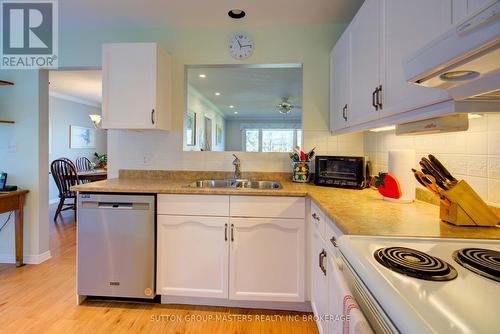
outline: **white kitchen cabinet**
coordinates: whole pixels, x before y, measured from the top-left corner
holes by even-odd
[[[166,297],[197,297],[221,299],[237,301],[268,302],[287,302],[300,304],[305,301],[306,281],[305,254],[306,250],[305,225],[305,199],[301,197],[201,195],[159,194],[157,198],[157,293]],[[227,301],[210,302],[215,305],[226,305]],[[170,298],[178,303],[180,299]]]
[[[169,130],[171,126],[171,57],[155,43],[111,43],[103,45],[102,54],[102,82],[103,86],[102,117],[102,128],[107,129],[142,129]]]
[[[228,298],[228,275],[229,241],[228,231],[229,225],[229,217],[221,217],[184,216],[166,215],[158,215],[157,224],[158,228],[157,239],[157,293],[163,295],[195,297]]]
[[[349,125],[354,125],[377,119],[379,115],[378,108],[374,104],[375,91],[380,84],[380,63],[381,56],[380,43],[380,29],[381,25],[380,10],[381,1],[377,0],[365,0],[365,1],[348,28],[348,32],[350,36],[349,51],[349,68],[351,95],[349,110]]]
[[[382,102],[380,113],[381,118],[402,112],[449,100],[450,96],[446,90],[434,89],[411,84],[406,82],[403,66],[406,57],[415,52],[434,38],[448,29],[451,19],[450,0],[421,0],[417,1],[407,0],[384,0],[380,2],[382,7],[382,20],[381,49],[384,55],[382,59],[381,74],[382,72],[381,83],[382,91],[380,95]]]
[[[330,129],[335,134],[339,134],[368,129],[375,127],[426,118],[422,113],[433,112],[430,107],[451,100],[448,91],[423,87],[407,83],[404,73],[404,63],[409,56],[450,28],[453,21],[471,12],[472,8],[476,9],[483,4],[483,0],[366,0],[342,36],[334,47],[331,54],[331,120]],[[347,100],[346,119],[341,104],[343,100]],[[348,43],[348,51],[343,50]],[[343,72],[342,68],[349,69]]]
[[[313,227],[311,237],[311,287],[311,305],[314,313],[317,318],[316,323],[320,334],[324,334],[328,333],[328,322],[324,315],[328,315],[328,280],[327,276],[328,256],[328,251],[317,227]]]
[[[250,300],[288,302],[304,302],[305,279],[305,227],[303,219],[253,218],[231,218],[230,276],[230,291],[229,298],[233,300]]]
[[[455,24],[459,23],[459,22],[475,12],[488,3],[491,3],[491,0],[452,0],[452,23]]]
[[[340,38],[333,49],[330,56],[330,80],[331,84],[330,103],[330,129],[337,130],[347,127],[350,123],[349,119],[350,115],[350,89],[349,66],[349,33],[344,33]]]

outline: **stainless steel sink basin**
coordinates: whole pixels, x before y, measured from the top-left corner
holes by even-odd
[[[242,183],[241,187],[243,188],[260,189],[280,189],[282,185],[278,182],[270,181],[249,181],[245,183]]]
[[[278,182],[270,181],[262,181],[256,180],[256,181],[233,179],[223,179],[219,180],[199,180],[191,183],[186,186],[192,188],[239,188],[262,189],[280,189],[282,185]]]

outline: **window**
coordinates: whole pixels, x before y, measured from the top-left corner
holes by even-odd
[[[246,140],[245,144],[246,152],[259,152],[259,130],[257,129],[250,129],[246,130]]]
[[[295,146],[302,147],[302,130],[296,129],[245,129],[243,132],[244,151],[249,152],[291,152]]]

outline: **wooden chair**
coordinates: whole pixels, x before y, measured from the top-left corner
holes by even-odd
[[[86,157],[78,157],[76,160],[76,167],[77,171],[87,171],[92,169],[91,165],[91,161]]]
[[[75,217],[76,215],[76,193],[71,191],[70,189],[72,186],[80,184],[78,176],[77,171],[73,163],[64,158],[55,160],[51,164],[51,173],[53,177],[57,187],[59,191],[59,202],[54,218],[55,223],[59,214],[63,211],[70,209],[75,210]],[[72,203],[64,203],[68,199],[73,199]]]

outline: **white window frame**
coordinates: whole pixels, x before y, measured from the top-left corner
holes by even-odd
[[[298,131],[302,131],[302,141],[304,138],[303,133],[303,129],[301,128],[277,128],[267,127],[263,128],[259,127],[247,127],[242,129],[241,134],[242,132],[242,148],[243,152],[247,152],[247,151],[246,146],[246,131],[249,130],[258,130],[259,132],[258,147],[258,152],[248,152],[249,153],[284,153],[282,152],[262,152],[262,146],[263,130],[293,130],[293,147],[299,146],[302,147],[304,143],[300,143],[300,145],[298,145],[297,140],[297,133]]]

